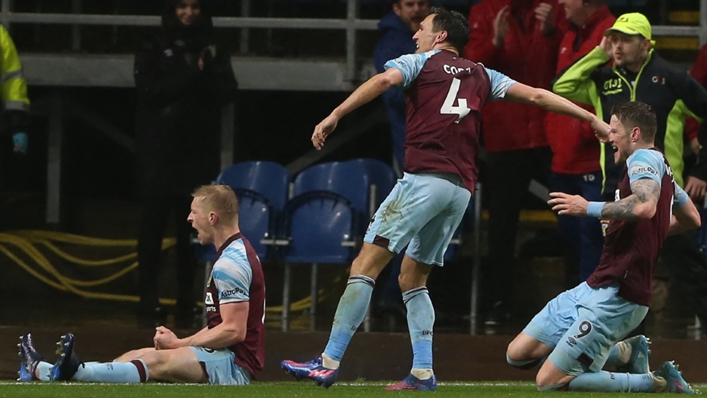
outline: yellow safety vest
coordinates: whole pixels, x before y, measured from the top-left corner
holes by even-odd
[[[29,111],[30,102],[27,93],[27,85],[23,75],[22,68],[16,48],[9,34],[5,28],[0,25],[0,49],[2,58],[0,64],[0,90],[2,103],[5,110],[12,110]]]

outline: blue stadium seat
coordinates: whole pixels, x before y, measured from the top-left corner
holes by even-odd
[[[328,162],[309,167],[298,174],[294,181],[293,196],[285,207],[284,214],[284,221],[281,239],[290,242],[284,249],[285,269],[283,292],[283,330],[288,330],[290,278],[290,263],[311,263],[311,291],[310,328],[314,330],[316,318],[317,286],[317,268],[319,263],[330,264],[349,264],[353,259],[366,225],[368,209],[368,180],[366,167],[362,163],[350,162]]]
[[[240,202],[239,221],[240,228],[244,236],[248,239],[258,255],[262,259],[267,259],[273,252],[272,245],[267,245],[262,242],[263,238],[275,238],[280,220],[280,216],[287,200],[287,193],[289,189],[289,174],[286,168],[278,163],[263,161],[253,161],[234,164],[223,170],[216,180],[217,183],[230,186],[238,196]]]
[[[293,197],[309,192],[316,191],[324,191],[337,194],[350,201],[354,207],[356,211],[362,214],[367,214],[368,210],[367,189],[368,187],[367,172],[365,165],[359,163],[345,162],[329,162],[312,166],[299,173],[295,179],[293,190]]]
[[[353,259],[354,254],[353,249],[356,244],[358,216],[351,202],[338,195],[321,191],[314,191],[295,197],[288,205],[288,214],[285,226],[290,242],[286,250],[285,260],[290,263],[308,263],[349,264]]]
[[[266,198],[274,208],[275,210],[280,211],[284,208],[288,198],[289,173],[284,166],[274,162],[264,161],[248,161],[234,164],[223,170],[216,180],[217,183],[227,185],[234,189],[244,189],[256,192]]]

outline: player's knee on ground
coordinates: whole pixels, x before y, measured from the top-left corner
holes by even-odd
[[[528,351],[520,341],[519,343],[519,336],[509,343],[506,353],[506,358],[508,363],[513,366],[520,368],[525,369],[528,364],[532,362],[538,362],[539,360],[528,355]]]
[[[521,360],[515,359],[509,355],[507,351],[506,356],[507,363],[517,368],[524,370],[532,369],[541,363],[542,359],[529,359]]]
[[[549,385],[547,386],[538,384],[537,386],[537,390],[541,392],[554,391],[565,391],[569,390],[569,383],[563,383],[565,384]]]
[[[563,383],[559,380],[551,376],[544,372],[539,371],[536,377],[536,386],[538,391],[563,391],[568,389],[570,383]]]
[[[517,339],[514,339],[508,346],[506,354],[506,359],[508,364],[517,368],[525,370],[530,369],[536,366],[542,362],[542,358],[533,358],[528,355],[526,351],[518,341]]]

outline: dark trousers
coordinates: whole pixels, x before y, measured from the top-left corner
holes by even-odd
[[[177,241],[176,245],[177,263],[177,307],[182,308],[189,308],[195,306],[194,289],[194,281],[197,264],[190,242],[190,236],[193,230],[191,226],[186,220],[188,216],[192,199],[190,195],[163,194],[165,195],[150,195],[144,198],[138,241],[139,283],[140,306],[147,309],[158,306],[159,288],[159,273],[162,241],[171,215],[173,215],[176,226]]]
[[[514,263],[518,221],[523,200],[526,196],[531,179],[536,178],[541,184],[546,184],[550,173],[551,152],[548,146],[530,149],[487,153],[488,179],[486,186],[489,216],[488,227],[489,263],[484,269],[483,277],[488,303],[492,305],[498,301],[509,302],[512,297],[513,280],[512,276]]]
[[[604,240],[599,219],[590,217],[578,217],[563,215],[558,215],[558,226],[559,232],[567,248],[567,254],[565,260],[565,265],[568,287],[573,287],[587,279],[597,266],[601,257]],[[604,201],[601,191],[602,187],[602,171],[597,172],[580,175],[572,175],[552,173],[550,184],[550,191],[561,192],[573,195],[579,195],[589,201]]]
[[[667,237],[660,254],[661,260],[668,266],[680,290],[700,319],[703,326],[707,324],[707,262],[703,254],[700,250],[695,231],[690,231],[685,233]]]

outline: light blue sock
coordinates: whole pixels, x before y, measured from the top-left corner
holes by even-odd
[[[77,381],[90,382],[123,383],[134,383],[145,382],[149,377],[146,366],[143,361],[138,359],[130,362],[116,362],[98,363],[94,362],[82,364],[72,379]]]
[[[640,374],[618,373],[603,371],[595,373],[584,373],[571,380],[569,384],[569,391],[614,392],[652,392],[653,383],[653,379],[650,374]]]
[[[51,368],[54,366],[48,362],[40,361],[35,370],[35,375],[42,381],[51,381],[50,378]]]
[[[423,286],[403,292],[402,297],[407,309],[407,317],[408,325],[413,351],[413,369],[432,369],[433,362],[432,356],[433,327],[435,319],[434,309],[426,287]]]
[[[325,356],[340,362],[353,335],[363,320],[368,309],[375,282],[372,278],[364,275],[355,275],[349,277],[346,288],[340,299],[335,315],[328,343],[324,351]]]

